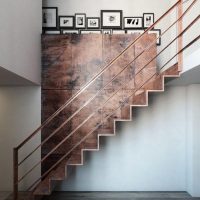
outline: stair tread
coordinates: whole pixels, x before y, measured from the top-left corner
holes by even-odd
[[[51,180],[61,180],[65,179],[66,175],[66,166],[69,165],[83,164],[83,158],[82,149],[84,149],[93,150],[98,148],[98,134],[99,134],[103,133],[103,129],[104,130],[112,131],[110,133],[114,132],[114,126],[113,119],[119,120],[119,121],[124,119],[129,120],[130,120],[132,116],[130,116],[131,112],[130,111],[130,106],[144,106],[148,104],[147,100],[147,92],[148,90],[159,91],[163,91],[164,89],[164,77],[178,77],[180,74],[178,70],[178,64],[176,64],[171,67],[160,74],[155,75],[155,78],[151,81],[146,84],[145,85],[142,89],[138,90],[128,102],[128,105],[126,105],[120,110],[121,114],[117,113],[111,120],[104,123],[104,127],[102,127],[93,134],[92,134],[83,142],[76,148],[73,151],[70,158],[66,159],[54,170],[42,181],[40,183],[37,187],[34,192],[34,195],[47,195],[51,193],[52,186],[51,184]]]

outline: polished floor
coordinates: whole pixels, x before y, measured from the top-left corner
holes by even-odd
[[[149,200],[178,200],[194,200],[192,199],[200,200],[200,198],[192,198],[188,193],[182,192],[54,192],[51,196],[43,198],[43,200]],[[0,200],[12,200],[12,195],[8,195],[10,194],[5,192],[0,192]],[[20,196],[19,200],[31,200],[34,198],[31,198],[29,194],[25,193],[21,193]]]

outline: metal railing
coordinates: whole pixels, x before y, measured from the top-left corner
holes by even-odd
[[[127,83],[124,83],[122,87],[117,90],[97,109],[92,113],[75,129],[66,137],[54,148],[43,158],[29,170],[20,178],[18,176],[18,169],[21,164],[25,161],[35,152],[41,147],[62,128],[78,113],[94,99],[96,98],[98,94],[102,91],[120,75],[124,71],[137,59],[145,52],[149,49],[154,45],[156,40],[160,38],[173,26],[178,23],[179,25],[179,31],[178,36],[174,39],[163,49],[149,62],[139,70],[135,76],[136,76],[147,66],[154,60],[163,52],[174,42],[178,39],[179,43],[179,47],[178,52],[172,59],[177,56],[180,56],[178,61],[181,62],[182,52],[194,43],[194,42],[200,38],[198,37],[194,40],[183,48],[182,47],[182,42],[180,42],[184,33],[199,19],[199,16],[187,27],[182,31],[182,19],[189,11],[196,2],[198,0],[193,0],[187,10],[183,13],[181,8],[182,6],[182,0],[179,0],[163,15],[150,27],[142,34],[139,36],[126,48],[114,59],[107,65],[96,75],[61,107],[51,116],[35,131],[25,140],[21,143],[18,147],[14,148],[14,193],[14,199],[16,200],[18,197],[18,186],[21,181],[39,165],[43,162],[56,150],[71,136],[80,128],[90,119],[92,118],[97,111],[105,106],[105,104],[121,90],[124,88]],[[19,161],[18,155],[18,151],[29,141],[36,135],[48,124],[63,110],[69,105],[97,79],[114,63],[123,55],[145,35],[148,31],[152,29],[166,16],[178,6],[179,11],[179,15],[177,20],[171,25],[158,37],[156,39],[152,44],[147,47],[130,62],[118,73],[109,81],[105,85],[105,86],[98,91],[95,95],[88,100],[66,120],[38,146],[30,153],[26,157]],[[57,162],[49,169],[37,180],[28,188],[31,189],[37,185],[39,181],[46,177],[52,170],[60,164],[63,160],[93,132],[98,129],[102,122],[87,134],[87,137],[83,137],[80,142],[79,142]],[[142,87],[145,85],[141,84],[143,85],[137,88],[131,96]],[[147,82],[151,80],[156,74],[154,74]],[[168,61],[161,69],[167,65],[170,62]],[[107,117],[103,120],[107,120],[112,114]]]

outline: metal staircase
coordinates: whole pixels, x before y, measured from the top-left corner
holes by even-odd
[[[65,151],[51,164],[49,168],[44,170],[39,178],[36,178],[34,182],[27,187],[27,191],[31,191],[34,196],[50,195],[53,189],[55,181],[60,180],[64,180],[67,176],[67,165],[83,165],[84,151],[95,151],[99,150],[99,138],[103,136],[111,136],[115,135],[115,121],[128,121],[132,120],[132,107],[137,106],[148,106],[148,99],[149,93],[156,92],[163,92],[165,79],[179,77],[182,69],[183,59],[183,52],[200,39],[200,35],[183,47],[182,38],[185,33],[199,20],[200,16],[199,14],[184,30],[182,24],[183,19],[193,9],[195,4],[199,0],[192,0],[187,9],[183,13],[183,0],[179,0],[150,27],[142,34],[137,36],[130,44],[123,49],[121,53],[111,60],[105,66],[101,67],[101,70],[73,95],[54,113],[43,122],[41,126],[36,129],[28,138],[21,143],[18,147],[14,148],[14,200],[19,199],[19,184],[39,166],[45,164],[54,152]],[[132,79],[125,79],[116,86],[114,90],[108,94],[104,95],[100,101],[95,101],[98,97],[110,84],[114,84],[117,79],[133,64],[152,48],[155,48],[157,39],[162,37],[176,25],[178,25],[178,32],[176,37],[170,41],[154,56],[135,71],[134,78],[134,87],[130,87],[132,83]],[[19,158],[19,153],[20,149],[38,135],[55,120],[57,116],[61,113],[68,107],[72,106],[85,91],[84,100],[76,105],[73,111],[63,122],[44,138],[40,144],[23,158]],[[50,140],[56,136],[73,118],[77,118],[75,128],[68,133],[59,141],[36,163],[19,176],[20,167],[32,156]],[[158,37],[153,36],[153,42],[147,45],[136,55],[132,58],[129,52],[139,41],[143,41],[148,34],[154,27],[171,13],[174,9],[178,9],[178,18],[168,27],[164,30],[162,34]],[[122,56],[126,60],[125,65],[120,67],[112,77],[100,89],[96,90],[94,94],[88,93],[95,84],[98,79],[105,75],[113,64],[119,65]],[[178,50],[173,56],[158,69],[156,66],[156,59],[175,42],[178,42]],[[81,112],[87,113],[82,121],[78,121],[78,117]],[[109,127],[108,132],[104,132],[104,127]],[[174,59],[178,59],[173,64]],[[150,67],[153,63],[154,67]]]

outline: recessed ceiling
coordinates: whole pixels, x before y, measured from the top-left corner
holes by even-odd
[[[194,68],[183,73],[180,78],[175,79],[171,81],[168,83],[166,84],[169,86],[185,86],[193,84],[200,84],[200,66],[198,66]]]
[[[5,69],[1,67],[0,68],[0,86],[31,86],[35,85],[35,84],[22,77],[20,77],[20,76]]]

